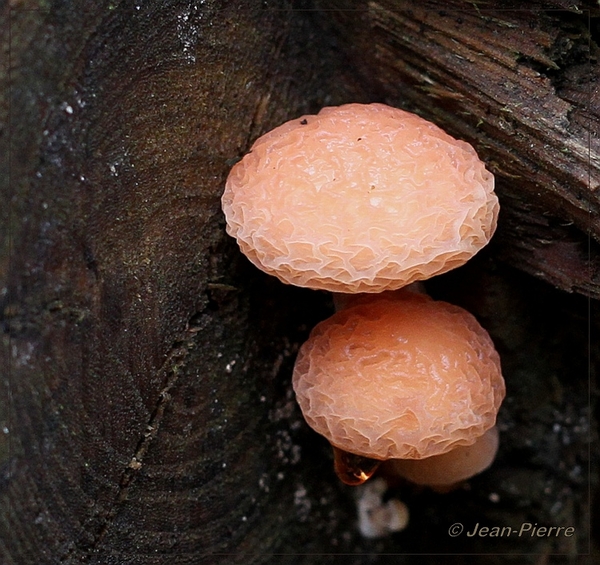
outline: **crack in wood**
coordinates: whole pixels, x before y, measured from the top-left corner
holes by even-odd
[[[171,399],[170,391],[179,379],[180,370],[184,365],[190,350],[196,345],[189,340],[184,346],[179,346],[172,351],[160,371],[167,371],[167,377],[165,385],[159,393],[155,407],[146,426],[145,432],[139,441],[134,454],[122,474],[118,492],[113,503],[113,507],[109,512],[95,540],[90,552],[96,550],[106,535],[121,507],[128,497],[130,487],[143,466],[143,460],[153,440],[158,434],[166,409]],[[170,365],[170,370],[165,368]]]
[[[165,411],[171,400],[171,391],[177,382],[191,350],[195,348],[195,343],[189,338],[185,340],[174,340],[171,351],[158,373],[167,373],[165,384],[158,394],[154,409],[138,442],[133,454],[121,475],[119,482],[118,491],[113,500],[111,507],[105,514],[96,534],[93,534],[93,542],[87,547],[81,547],[81,544],[73,543],[58,561],[62,563],[70,561],[76,557],[80,563],[88,562],[96,552],[110,529],[122,506],[128,498],[130,489],[133,483],[143,467],[143,462],[152,442],[158,435]],[[187,333],[194,336],[196,332],[190,332],[189,323]]]

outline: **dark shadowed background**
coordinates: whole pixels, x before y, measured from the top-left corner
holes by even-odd
[[[0,329],[0,564],[229,564],[290,563],[399,564],[444,563],[593,563],[600,532],[591,509],[598,506],[598,300],[600,296],[600,103],[599,76],[600,11],[595,1],[512,2],[317,0],[298,1],[143,0],[0,0]],[[499,229],[491,245],[464,267],[429,282],[430,294],[470,309],[490,332],[501,354],[508,393],[499,417],[501,448],[493,468],[446,496],[404,485],[389,493],[408,503],[412,520],[405,531],[377,541],[361,538],[356,526],[355,490],[335,479],[329,446],[303,423],[289,383],[296,351],[314,325],[333,311],[328,294],[285,286],[252,267],[226,235],[219,201],[228,170],[262,132],[304,113],[351,101],[379,101],[413,111],[473,144],[495,175],[502,208]],[[447,529],[454,524],[519,527],[523,522],[575,528],[572,537],[451,538]]]

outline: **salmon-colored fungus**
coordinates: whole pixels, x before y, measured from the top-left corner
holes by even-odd
[[[242,252],[259,268],[289,284],[346,294],[371,293],[368,298],[335,299],[346,307],[316,326],[298,354],[292,382],[307,423],[334,445],[336,473],[347,484],[361,484],[375,472],[381,461],[408,460],[388,469],[411,480],[428,477],[438,486],[466,479],[465,461],[480,471],[490,463],[497,448],[496,415],[505,393],[499,359],[488,333],[463,309],[402,288],[464,264],[488,242],[496,228],[499,207],[492,176],[469,143],[454,139],[433,124],[413,114],[381,104],[345,104],[291,120],[260,137],[229,173],[222,201],[229,234],[235,238]]]
[[[459,447],[472,445],[495,425],[497,413],[505,393],[499,357],[489,336],[472,315],[456,306],[405,290],[391,296],[385,295],[362,301],[338,312],[315,327],[306,343],[300,348],[293,374],[293,386],[305,419],[314,430],[326,437],[335,448],[355,456],[377,460],[400,459],[422,460],[445,454]]]
[[[346,293],[393,290],[462,265],[486,244],[496,228],[498,201],[493,191],[494,179],[468,143],[454,139],[435,125],[413,114],[378,103],[323,108],[317,115],[306,115],[283,124],[257,139],[250,151],[230,172],[222,199],[228,233],[235,237],[243,253],[259,268],[289,284]]]

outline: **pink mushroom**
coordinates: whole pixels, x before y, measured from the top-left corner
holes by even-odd
[[[468,446],[493,451],[493,431],[488,441],[477,441],[495,425],[497,412],[506,392],[498,355],[488,334],[468,312],[445,302],[433,300],[426,295],[403,291],[392,296],[373,297],[338,312],[315,327],[299,351],[293,375],[293,386],[305,419],[314,430],[326,437],[335,448],[338,475],[348,484],[360,484],[373,472],[376,461],[401,459],[439,462],[459,466],[451,451]],[[434,479],[436,484],[449,484],[465,478],[464,474],[456,473],[447,480]],[[401,473],[411,478],[410,470],[420,468],[408,465]],[[480,456],[472,453],[463,459],[476,459]],[[438,474],[449,473],[438,468]]]
[[[290,284],[340,293],[377,293],[399,289],[462,265],[487,244],[495,230],[499,208],[492,177],[469,144],[452,138],[435,125],[415,115],[383,104],[346,104],[292,120],[259,137],[247,155],[231,169],[222,199],[228,233],[236,239],[242,251],[256,266]],[[483,445],[486,432],[492,428],[505,391],[498,356],[485,330],[465,310],[404,291],[392,299],[388,296],[365,302],[360,299],[317,326],[299,352],[293,378],[298,401],[309,424],[333,443],[337,472],[346,483],[360,484],[374,472],[381,460],[392,459],[436,460],[455,450]]]
[[[317,115],[306,115],[283,124],[259,138],[245,157],[231,169],[222,199],[228,233],[235,237],[243,253],[259,268],[290,284],[345,293],[366,292],[371,293],[397,289],[417,280],[423,280],[464,264],[487,243],[495,230],[499,205],[493,190],[494,180],[469,144],[452,138],[435,125],[413,114],[381,104],[349,104],[322,109]]]

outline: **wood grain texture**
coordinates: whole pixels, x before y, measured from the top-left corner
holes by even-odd
[[[247,287],[247,271],[233,242],[225,235],[219,199],[228,169],[260,132],[292,116],[340,101],[343,90],[332,96],[325,87],[344,74],[333,58],[302,51],[298,40],[316,39],[308,24],[288,9],[264,10],[259,4],[217,2],[81,3],[78,11],[63,3],[3,8],[10,25],[10,86],[3,141],[11,147],[11,185],[3,185],[5,202],[11,202],[10,233],[3,255],[4,393],[2,467],[1,563],[124,563],[189,562],[259,563],[296,540],[291,523],[300,524],[311,485],[304,488],[311,466],[294,478],[302,449],[289,426],[300,421],[287,390],[274,380],[294,351],[290,330],[276,332],[293,308],[272,312],[272,298]],[[317,499],[338,500],[342,489],[329,487]],[[335,510],[328,520],[349,522],[352,515]],[[315,534],[307,530],[297,539],[309,549]],[[348,87],[345,95],[360,98],[360,90]]]
[[[529,69],[514,101],[505,85],[501,101],[488,100],[482,125],[478,114],[486,85],[496,92],[493,72],[511,73],[565,56],[561,104],[551,103],[546,118],[569,119],[558,132],[578,141],[598,109],[585,103],[588,86],[574,58],[583,35],[579,14],[560,20],[545,12],[482,18],[470,3],[460,23],[441,8],[407,14],[399,3],[358,4],[355,11],[317,10],[318,5],[235,1],[81,2],[0,2],[2,65],[0,72],[0,191],[0,258],[0,564],[181,564],[438,563],[442,552],[446,563],[463,563],[462,553],[480,553],[479,563],[584,562],[591,543],[589,517],[597,485],[597,398],[593,377],[599,352],[587,329],[597,336],[596,303],[545,284],[553,275],[559,287],[595,295],[595,284],[581,269],[586,207],[596,206],[596,196],[582,180],[583,157],[573,148],[557,161],[528,156],[525,140],[541,134],[536,102],[552,101],[552,80]],[[354,491],[335,480],[329,446],[304,424],[291,392],[291,371],[297,349],[315,323],[332,312],[328,295],[287,287],[252,268],[225,233],[219,199],[228,170],[257,136],[287,119],[335,103],[383,100],[413,109],[473,142],[497,172],[505,213],[494,244],[463,269],[430,282],[431,293],[475,312],[499,346],[509,393],[501,414],[501,448],[495,467],[450,496],[401,485],[391,493],[408,503],[412,517],[407,531],[383,540],[363,540],[356,529]],[[447,528],[460,519],[468,528],[476,523],[517,526],[524,521],[576,527],[577,535],[567,539],[453,539]],[[467,55],[482,63],[479,96],[459,96],[462,72],[474,62],[453,56],[454,30],[469,25],[490,39],[456,40]],[[516,102],[533,95],[527,129],[515,116]],[[516,59],[499,31],[516,34],[526,58]],[[437,54],[428,62],[420,54],[427,45]],[[578,188],[583,198],[567,199]]]

